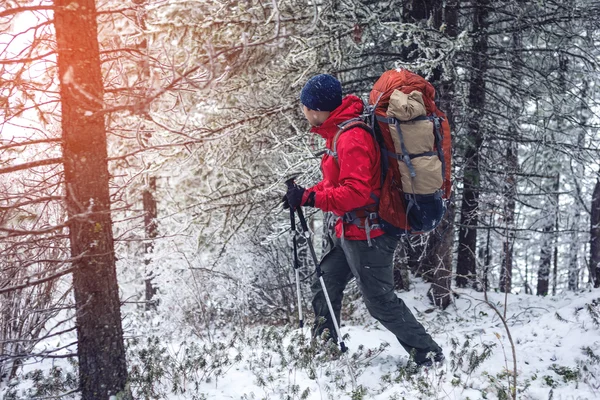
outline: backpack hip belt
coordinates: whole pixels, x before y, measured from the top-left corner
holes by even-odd
[[[343,216],[339,217],[342,221],[342,241],[344,238],[344,223],[349,223],[355,225],[360,228],[365,230],[366,237],[369,247],[372,247],[371,236],[370,234],[372,230],[381,228],[379,222],[379,216],[378,212],[366,209],[358,209],[345,213]]]

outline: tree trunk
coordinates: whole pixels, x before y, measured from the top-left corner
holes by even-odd
[[[558,269],[558,251],[557,234],[555,233],[554,238],[554,249],[553,270],[552,291],[552,295],[555,296],[557,292]],[[558,231],[558,220],[555,224],[555,232],[557,231]]]
[[[394,256],[394,285],[396,290],[402,290],[406,291],[410,290],[410,278],[408,262],[407,245],[406,241],[401,240],[400,245],[396,249]]]
[[[578,256],[579,248],[579,226],[581,222],[581,206],[578,200],[573,205],[574,209],[573,220],[571,224],[571,235],[569,247],[568,283],[568,290],[575,291],[579,289],[579,260]]]
[[[583,207],[580,186],[576,184],[575,189],[575,197],[573,221],[571,225],[571,239],[569,253],[570,257],[569,264],[569,290],[577,290],[579,287],[579,246],[580,248],[579,232],[581,221],[581,214]],[[587,113],[588,107],[585,100],[588,96],[589,83],[584,80],[580,98],[581,98],[580,107],[578,111],[578,116],[580,120],[581,127],[587,126],[588,121]],[[584,165],[576,158],[570,162],[575,163],[571,168],[571,173],[572,179],[577,180],[584,176]],[[585,147],[585,129],[580,129],[577,144],[579,148]]]
[[[537,295],[544,296],[548,294],[550,275],[550,267],[552,263],[553,255],[553,247],[555,240],[555,235],[554,231],[558,216],[558,191],[560,179],[558,174],[550,188],[551,193],[548,194],[549,202],[549,206],[547,210],[546,223],[543,229],[543,240],[540,257],[540,266],[538,271],[537,288]],[[557,261],[555,258],[555,263],[554,282],[556,282],[556,269]],[[556,259],[557,254],[554,255]]]
[[[574,291],[578,289],[579,285],[579,263],[578,259],[579,241],[578,233],[581,215],[581,204],[577,199],[573,205],[573,219],[570,225],[571,230],[569,250],[568,277],[568,290]],[[569,61],[562,53],[559,57],[559,80],[563,93],[567,93],[567,78],[569,71]],[[571,167],[573,179],[580,179],[583,175],[583,169],[576,158],[570,162],[577,165]],[[585,135],[584,131],[580,131],[577,142],[578,147],[583,147]],[[562,120],[559,121],[559,131],[564,131]],[[581,125],[585,127],[585,119]],[[585,94],[580,97],[585,99]],[[583,92],[586,92],[584,87]]]
[[[499,291],[510,293],[512,286],[513,252],[513,247],[515,239],[515,232],[514,228],[515,222],[515,214],[517,190],[516,185],[516,173],[518,168],[517,145],[513,142],[508,144],[507,152],[508,174],[506,178],[503,198],[504,204],[503,217],[505,225],[505,235],[503,243],[503,254],[501,268]]]
[[[453,203],[450,203],[447,212],[442,221],[433,234],[429,237],[428,250],[426,261],[432,272],[432,285],[428,292],[428,297],[434,305],[442,309],[446,309],[452,301],[451,279],[452,273],[452,255],[454,236],[454,224],[455,208]]]
[[[470,112],[468,116],[465,161],[463,183],[463,193],[460,214],[460,222],[456,282],[458,287],[464,287],[474,284],[476,273],[476,255],[480,177],[479,166],[479,150],[483,142],[483,134],[481,126],[486,98],[485,76],[488,64],[487,59],[488,39],[486,31],[486,20],[488,13],[488,0],[480,0],[475,3],[473,15],[473,32],[476,32],[471,60],[472,76],[469,88],[468,103]]]
[[[595,288],[600,288],[600,176],[597,180],[592,197],[590,225],[590,253],[589,270],[592,282]]]
[[[406,246],[405,253],[407,265],[408,268],[413,275],[417,277],[422,277],[424,272],[422,264],[422,258],[423,254],[426,250],[425,245],[422,241],[420,237],[412,237],[408,236],[404,242],[404,246]]]
[[[426,261],[432,272],[431,277],[432,285],[429,291],[429,297],[433,304],[443,309],[447,308],[452,300],[451,278],[452,274],[455,208],[454,204],[450,203],[447,211],[442,221],[428,242],[426,253]],[[430,1],[434,9],[434,23],[437,28],[445,24],[447,36],[454,37],[458,36],[458,0],[453,0],[445,2]],[[455,104],[454,81],[450,79],[442,80],[443,72],[440,68],[436,68],[432,81],[437,88],[440,109],[446,113],[451,130],[454,130],[453,105]]]
[[[489,276],[490,274],[492,257],[490,249],[491,241],[491,235],[493,220],[492,216],[490,215],[489,221],[488,225],[490,226],[486,229],[486,241],[485,247],[480,249],[479,253],[479,257],[483,262],[483,266],[482,270],[480,274],[481,284],[481,290],[486,292],[489,288]]]
[[[144,246],[145,260],[144,258],[145,309],[150,310],[156,309],[157,304],[153,299],[156,294],[157,290],[153,282],[153,273],[149,268],[154,247],[154,240],[158,234],[157,221],[157,207],[156,200],[154,196],[156,189],[156,177],[147,174],[148,186],[144,190],[142,195],[144,214],[145,237],[146,239]],[[141,79],[147,82],[146,91],[151,91],[149,66],[150,62],[148,52],[148,42],[145,36],[141,36],[137,48],[145,55],[140,65],[140,75]],[[141,32],[146,32],[147,28],[146,23],[146,18],[147,12],[144,7],[144,0],[132,0],[136,7],[136,17],[134,21]],[[143,135],[148,139],[152,136],[152,132],[148,132]],[[150,118],[145,115],[146,118]]]
[[[528,253],[528,249],[526,245],[524,250],[525,254],[525,281],[524,279],[525,294],[531,294],[533,293],[529,283],[529,274]]]
[[[451,299],[451,285],[452,255],[454,224],[454,207],[446,215],[443,221],[426,243],[414,241],[406,250],[408,258],[408,267],[417,276],[421,276],[432,284],[429,294],[433,303],[443,308],[447,307]],[[411,0],[403,3],[402,20],[411,23],[419,23],[433,19],[433,25],[439,29],[445,24],[447,35],[455,37],[457,33],[458,1],[454,0],[444,3],[431,0]],[[431,82],[438,90],[438,98],[440,105],[440,109],[445,111],[452,127],[452,110],[451,106],[454,102],[454,84],[453,80],[442,81],[443,71],[438,67],[434,72]],[[402,59],[406,61],[418,57],[416,44],[402,47]]]
[[[504,183],[503,194],[503,219],[505,227],[505,236],[504,234],[499,290],[502,292],[510,293],[512,286],[513,258],[513,248],[516,236],[515,229],[515,217],[517,190],[517,173],[519,169],[518,152],[518,142],[520,129],[517,117],[522,114],[522,107],[516,99],[520,97],[518,93],[512,93],[513,100],[511,106],[509,106],[510,114],[514,117],[510,121],[509,136],[513,139],[507,143],[506,153],[507,173]],[[512,36],[513,48],[511,64],[511,78],[516,83],[521,77],[521,67],[522,63],[520,50],[522,49],[522,35],[521,31],[515,31]],[[517,3],[522,6],[521,2]]]
[[[100,64],[95,5],[94,0],[56,0],[54,15],[57,44],[57,54],[62,114],[62,134],[66,201],[69,220],[69,236],[72,256],[78,260],[74,262],[73,282],[76,310],[80,386],[84,400],[97,399],[107,400],[109,396],[124,392],[127,374],[116,270],[110,206],[109,178],[104,114],[100,112],[103,106],[103,87]]]
[[[153,272],[149,268],[154,247],[154,240],[157,236],[158,232],[156,219],[157,217],[157,204],[154,195],[156,188],[156,177],[150,177],[148,186],[143,192],[144,221],[146,240],[144,247],[145,253],[145,258],[144,262],[145,266],[145,301],[146,299],[145,308],[147,310],[156,309],[156,303],[153,299],[157,290],[153,283]]]

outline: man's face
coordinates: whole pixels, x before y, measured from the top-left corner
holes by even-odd
[[[302,110],[306,118],[311,126],[319,126],[329,117],[330,113],[329,111],[318,111],[312,110],[303,105],[302,106]]]

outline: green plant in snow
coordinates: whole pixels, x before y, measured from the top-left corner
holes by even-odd
[[[564,318],[557,312],[555,312],[555,317],[561,322],[569,322]]]
[[[465,335],[466,340],[461,346],[459,341],[455,338],[451,338],[451,350],[449,354],[449,361],[452,372],[457,372],[458,370],[462,370],[470,375],[478,368],[491,356],[492,350],[496,345],[496,343],[487,343],[471,345],[472,336],[468,335]],[[480,350],[477,350],[480,346],[484,347]]]
[[[175,351],[163,344],[158,337],[150,337],[142,344],[136,339],[132,340],[128,345],[129,382],[135,398],[154,399],[161,399],[166,397],[170,394],[185,394],[195,399],[201,399],[206,396],[199,392],[200,386],[203,382],[209,382],[222,376],[232,366],[241,360],[241,354],[235,347],[237,338],[233,338],[228,342],[215,342],[201,345],[194,342],[181,342]]]
[[[256,384],[267,393],[267,397],[272,396],[276,398],[289,399],[307,398],[312,392],[309,388],[302,390],[296,382],[296,376],[301,373],[305,374],[318,385],[321,394],[327,393],[329,398],[338,398],[340,394],[359,399],[368,397],[367,388],[359,386],[353,387],[349,374],[351,369],[355,377],[360,376],[371,361],[388,347],[387,342],[376,348],[366,348],[362,345],[343,355],[335,343],[318,338],[314,339],[309,338],[301,331],[292,331],[290,327],[281,328],[273,327],[266,327],[247,337],[244,346],[248,347],[253,349],[246,360],[247,367],[254,375]],[[344,340],[349,339],[346,334]]]
[[[573,369],[563,366],[559,366],[555,364],[551,364],[550,370],[554,371],[558,375],[562,377],[565,383],[573,381],[574,382],[578,380],[580,376],[579,368]]]
[[[586,310],[590,316],[594,325],[597,329],[600,329],[600,299],[595,299],[590,303],[592,304],[586,304],[585,306]]]
[[[552,388],[556,388],[558,385],[556,381],[550,376],[548,375],[546,375],[542,377],[543,380],[546,385]]]
[[[577,364],[579,372],[579,377],[582,382],[590,386],[592,390],[596,391],[600,389],[600,355],[596,354],[591,347],[586,346],[581,349],[585,358],[577,361]]]
[[[62,399],[73,399],[77,397],[76,393],[78,388],[78,374],[76,360],[68,359],[74,370],[66,370],[59,366],[54,366],[48,371],[37,369],[26,373],[22,378],[13,380],[9,384],[9,388],[4,397],[5,400],[10,400],[27,399],[39,397],[48,398],[60,397]],[[21,383],[29,386],[27,389],[19,390]]]
[[[482,376],[488,380],[490,384],[489,391],[495,392],[498,399],[509,399],[512,397],[509,390],[512,390],[512,387],[509,388],[507,384],[507,379],[513,372],[503,369],[502,371],[494,375],[492,375],[486,372],[482,372]],[[520,388],[519,393],[523,393],[526,388]]]

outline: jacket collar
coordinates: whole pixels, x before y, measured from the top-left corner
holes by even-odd
[[[342,100],[342,104],[334,110],[331,113],[327,119],[322,125],[312,128],[311,132],[318,134],[328,141],[334,138],[339,129],[338,125],[350,119],[358,117],[362,114],[364,106],[361,99],[354,95],[348,95]]]

